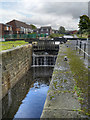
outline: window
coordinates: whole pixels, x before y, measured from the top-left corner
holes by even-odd
[[[24,27],[24,32],[25,34],[26,30]]]
[[[9,27],[7,25],[6,29],[9,30]]]
[[[28,31],[27,27],[26,29],[26,33]]]
[[[21,27],[21,31],[24,31],[24,27]]]
[[[31,29],[28,30],[31,32]]]
[[[40,30],[43,31],[43,28]]]
[[[45,34],[48,35],[48,33]]]
[[[12,31],[12,27],[10,27],[10,31]]]

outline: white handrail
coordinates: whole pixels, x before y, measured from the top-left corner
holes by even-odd
[[[90,56],[90,55],[78,46],[75,47],[77,47],[82,51],[88,56]]]

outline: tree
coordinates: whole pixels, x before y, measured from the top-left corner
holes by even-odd
[[[31,24],[29,25],[33,28],[31,29],[37,29],[37,27],[35,25]]]
[[[82,33],[87,32],[89,32],[90,26],[90,20],[88,16],[87,15],[84,15],[80,16],[79,26],[78,24],[79,28],[80,33],[81,31],[81,35],[82,37]]]
[[[65,32],[65,28],[62,26],[60,26],[59,31],[60,34],[64,34]]]

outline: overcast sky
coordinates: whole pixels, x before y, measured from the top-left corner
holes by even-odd
[[[63,0],[63,3],[62,0],[29,0],[0,0],[0,23],[5,23],[10,21],[14,19],[16,19],[25,22],[29,24],[33,24],[37,26],[37,27],[49,25],[52,26],[53,29],[59,29],[60,26],[64,26],[66,29],[71,30],[78,29],[79,16],[84,14],[88,14],[88,2],[89,0],[72,0],[73,2],[70,2],[70,0],[67,0],[69,2],[65,2],[66,0]],[[75,2],[73,1],[77,1]]]

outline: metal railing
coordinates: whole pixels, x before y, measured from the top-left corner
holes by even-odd
[[[84,59],[86,58],[86,54],[89,58],[90,56],[88,53],[88,49],[90,45],[88,42],[89,41],[84,42],[80,40],[77,40],[76,43],[76,50],[79,50],[79,54],[81,54],[82,51],[83,53]]]
[[[19,39],[32,38],[45,37],[48,35],[44,34],[34,34],[30,33],[32,34],[16,34],[8,35],[10,34],[6,35],[0,36],[1,38],[8,39]]]

